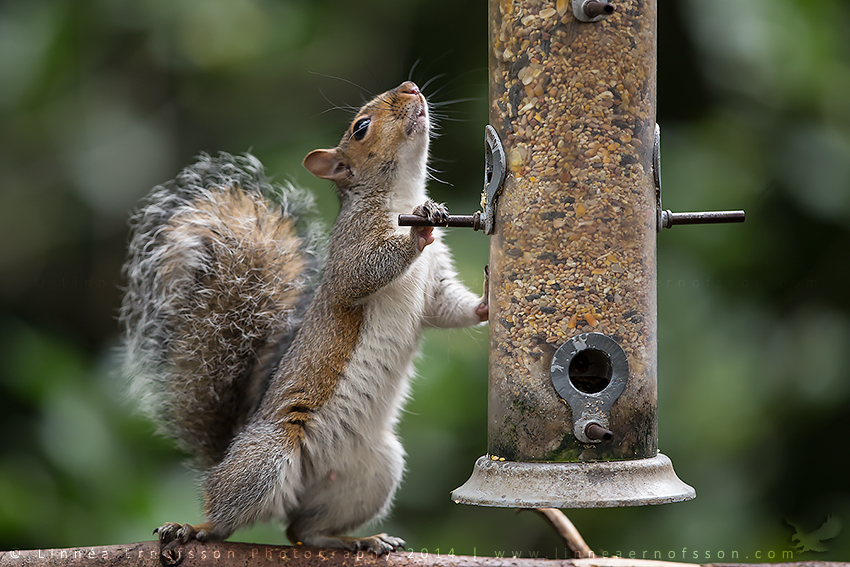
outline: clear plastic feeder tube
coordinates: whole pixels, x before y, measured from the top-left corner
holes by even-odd
[[[656,400],[656,254],[657,202],[651,166],[655,118],[655,1],[617,1],[613,13],[593,23],[578,22],[568,1],[496,0],[490,1],[490,121],[503,143],[508,173],[497,204],[490,250],[490,368],[488,452],[491,457],[523,462],[604,461],[655,457],[657,453]],[[603,335],[611,342],[578,349],[561,377],[591,403],[611,385],[614,359],[624,352],[627,368],[623,386],[605,415],[591,411],[582,416],[553,384],[552,363],[557,349],[575,337],[590,333]]]

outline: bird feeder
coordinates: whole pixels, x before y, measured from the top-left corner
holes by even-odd
[[[488,451],[476,461],[471,478],[451,494],[455,502],[488,506],[580,508],[660,504],[694,499],[695,491],[676,476],[669,458],[658,452],[657,415],[657,309],[656,238],[660,229],[681,223],[743,221],[743,212],[675,213],[661,210],[659,133],[655,119],[656,89],[656,1],[624,0],[616,5],[590,0],[491,0],[489,6],[490,61],[489,123],[485,138],[487,159],[482,213],[449,221],[474,226],[490,234]]]

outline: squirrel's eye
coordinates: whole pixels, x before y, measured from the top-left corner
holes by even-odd
[[[364,117],[356,121],[352,129],[352,136],[357,142],[363,139],[367,133],[371,120],[372,119],[368,117]]]

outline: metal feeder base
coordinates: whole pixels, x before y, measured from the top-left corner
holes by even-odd
[[[697,497],[694,489],[681,481],[677,476],[668,457],[659,453],[655,458],[617,461],[577,462],[562,463],[494,461],[485,456],[479,457],[469,481],[452,493],[452,500],[458,503],[483,506],[527,508],[545,507],[558,508],[591,508],[653,505],[685,501]]]

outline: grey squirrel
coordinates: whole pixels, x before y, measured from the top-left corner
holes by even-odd
[[[126,272],[128,283],[120,317],[125,327],[125,363],[133,391],[163,433],[175,438],[195,459],[203,473],[205,523],[198,525],[167,523],[155,530],[165,548],[197,539],[225,539],[236,529],[260,521],[276,520],[288,525],[289,540],[311,546],[365,549],[380,554],[405,546],[401,539],[383,534],[359,538],[342,535],[387,512],[404,468],[404,451],[394,432],[413,371],[412,361],[423,327],[464,327],[488,320],[488,303],[458,281],[450,253],[432,227],[399,228],[397,214],[414,212],[438,222],[447,216],[445,207],[427,199],[426,185],[430,122],[428,104],[416,85],[409,81],[372,99],[360,109],[337,147],[308,153],[303,165],[317,177],[335,182],[341,205],[324,254],[321,231],[303,220],[310,196],[294,187],[271,184],[255,157],[203,156],[169,183],[156,187],[133,220]]]

